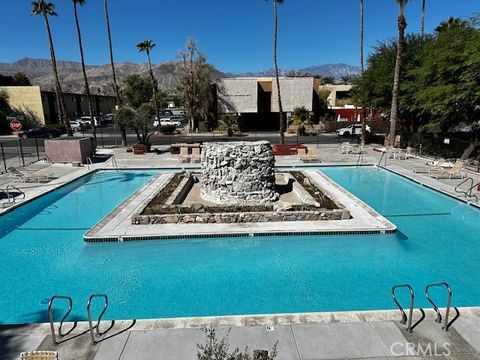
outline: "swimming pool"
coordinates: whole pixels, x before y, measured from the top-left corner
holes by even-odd
[[[426,283],[448,280],[454,291],[454,304],[460,306],[480,306],[480,284],[477,279],[480,268],[480,211],[386,171],[369,168],[345,168],[333,167],[320,170],[374,208],[398,226],[400,232],[389,235],[319,236],[229,238],[89,244],[84,243],[82,236],[85,232],[132,193],[152,178],[156,171],[101,172],[80,179],[0,217],[0,286],[3,295],[0,299],[0,323],[26,323],[47,321],[46,309],[49,297],[57,293],[74,297],[74,318],[85,319],[85,305],[90,293],[108,293],[110,305],[105,317],[119,319],[326,311],[394,309],[389,290],[393,284],[408,282],[421,294]],[[422,298],[418,296],[419,305],[426,305]]]

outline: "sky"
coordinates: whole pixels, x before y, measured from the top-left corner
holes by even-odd
[[[152,61],[157,64],[174,59],[188,37],[195,38],[209,61],[221,71],[237,73],[270,69],[273,63],[273,0],[109,0],[109,6],[115,57],[115,61],[145,62],[145,55],[138,53],[135,44],[143,40],[151,38],[157,45],[152,54]],[[333,63],[359,64],[359,0],[285,0],[284,4],[279,5],[279,67],[286,69],[299,69],[313,65]],[[31,0],[4,1],[0,26],[0,62],[12,62],[25,57],[38,58],[49,58],[49,49],[42,17],[31,16]],[[104,64],[109,62],[102,0],[87,0],[85,5],[79,9],[87,64]],[[394,0],[365,0],[365,50],[368,54],[379,41],[392,39],[396,36],[398,7]],[[54,2],[59,16],[50,20],[58,60],[79,61],[79,54],[71,0],[49,0]],[[451,16],[466,18],[473,13],[480,13],[480,0],[427,0],[426,31],[430,32],[442,21]],[[411,0],[406,8],[407,32],[420,32],[421,0]]]

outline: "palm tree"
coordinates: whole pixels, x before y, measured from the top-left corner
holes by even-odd
[[[83,47],[81,32],[80,27],[77,10],[77,5],[82,6],[86,4],[86,0],[73,0],[74,14],[75,20],[78,38],[82,69],[84,79],[85,93],[87,97],[88,108],[92,126],[92,134],[94,139],[94,143],[96,146],[97,140],[96,135],[95,122],[94,118],[92,101],[89,86],[88,78],[86,72]]]
[[[38,15],[43,16],[48,37],[49,44],[50,50],[52,71],[54,76],[55,87],[57,107],[60,122],[64,124],[66,129],[69,136],[73,135],[71,128],[70,123],[67,117],[65,104],[61,87],[59,80],[56,60],[54,46],[49,23],[48,16],[59,16],[55,11],[55,6],[53,3],[47,2],[44,0],[40,0],[32,2],[32,15]]]
[[[160,115],[158,107],[157,98],[157,83],[154,76],[152,66],[150,54],[151,50],[157,45],[151,40],[144,40],[136,45],[140,53],[141,52],[145,52],[147,55],[149,66],[149,71],[152,83],[152,89],[154,104],[155,111],[156,113],[157,119],[160,119]]]
[[[360,63],[361,75],[363,75],[364,71],[364,0],[360,0]],[[365,137],[366,125],[365,123],[366,111],[367,110],[363,109],[362,119],[361,140],[361,146],[363,147],[365,144]]]
[[[407,27],[407,23],[404,15],[404,11],[407,4],[410,0],[395,0],[399,6],[399,13],[397,22],[398,28],[397,50],[396,57],[395,69],[394,74],[394,80],[392,94],[392,101],[390,117],[390,124],[389,145],[392,146],[394,145],[394,140],[396,132],[396,125],[398,117],[398,102],[400,79],[400,73],[402,56],[404,45],[405,37],[404,39],[405,30]]]
[[[116,101],[116,110],[119,110],[122,104],[119,87],[118,85],[115,68],[113,50],[111,33],[109,13],[108,10],[108,0],[104,0],[104,10],[106,22],[107,34],[109,47],[110,61],[112,71],[113,83]],[[124,126],[120,126],[121,133],[122,139],[122,145],[125,146],[127,145],[126,129]]]
[[[422,0],[422,4],[421,21],[421,27],[420,31],[421,39],[424,39],[425,31],[425,16],[426,0]]]
[[[274,4],[274,62],[276,83],[278,96],[279,117],[280,125],[280,143],[284,144],[285,120],[283,111],[281,93],[280,89],[279,74],[278,63],[277,59],[278,25],[278,4],[283,4],[285,0],[273,0]]]

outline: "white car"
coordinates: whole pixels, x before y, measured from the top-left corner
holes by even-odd
[[[181,122],[177,120],[175,120],[169,117],[170,118],[161,118],[159,124],[160,122],[160,126],[172,126],[179,127],[181,126]]]
[[[71,129],[73,129],[75,131],[80,131],[84,129],[84,125],[81,123],[77,121],[70,121],[70,125]]]
[[[336,132],[339,136],[343,136],[347,137],[353,135],[360,135],[362,132],[362,125],[360,124],[353,124],[343,128],[342,128],[336,131]],[[366,132],[370,132],[370,128],[367,124],[365,127]]]
[[[83,125],[84,129],[88,129],[91,128],[91,122],[89,117],[88,120],[87,120],[80,118],[78,119],[75,120],[75,121]]]
[[[98,116],[94,116],[94,126],[97,127],[102,126],[102,118]],[[84,116],[80,118],[80,121],[87,122],[91,125],[90,126],[92,125],[90,116]]]

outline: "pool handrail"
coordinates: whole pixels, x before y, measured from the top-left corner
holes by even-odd
[[[57,335],[55,330],[52,307],[55,300],[57,299],[68,300],[68,309],[62,318],[58,330],[58,336],[60,339],[65,336],[71,333],[78,323],[75,321],[71,329],[65,333],[62,333],[62,327],[64,322],[72,310],[73,305],[73,301],[70,296],[62,295],[54,295],[49,299],[48,309],[48,313],[53,344],[55,346],[61,343],[57,339]]]
[[[437,315],[435,322],[442,323],[442,316],[440,311],[432,299],[429,292],[432,287],[445,287],[447,290],[447,303],[444,321],[442,328],[442,330],[447,331],[452,324],[460,317],[460,313],[457,307],[452,308],[457,312],[453,319],[449,323],[449,318],[452,300],[452,292],[451,288],[448,283],[444,282],[438,283],[433,283],[426,286],[425,291],[425,295],[427,300],[432,304],[433,308]]]
[[[108,307],[108,296],[105,294],[91,294],[87,302],[87,316],[88,320],[91,339],[91,345],[93,346],[97,344],[96,338],[105,334],[109,329],[103,332],[100,331],[100,322]],[[92,324],[91,303],[94,298],[104,298],[104,303],[103,308],[98,317],[96,321],[97,324],[94,327]],[[96,328],[95,334],[94,332],[93,328]]]
[[[407,324],[407,331],[412,333],[414,328],[420,324],[425,318],[425,313],[423,309],[419,308],[422,315],[419,320],[412,325],[413,314],[414,306],[414,297],[415,297],[413,288],[408,284],[402,284],[400,285],[396,285],[392,287],[391,292],[393,300],[401,312],[402,316],[400,323],[404,325]],[[396,290],[400,288],[407,288],[410,294],[409,311],[409,315],[407,316],[403,308],[399,302],[396,295]]]

